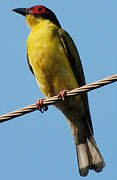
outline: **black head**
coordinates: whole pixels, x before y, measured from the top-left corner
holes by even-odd
[[[59,21],[57,19],[56,15],[49,9],[43,6],[39,5],[35,6],[34,6],[30,8],[21,8],[13,9],[13,11],[22,15],[25,16],[28,14],[30,14],[36,18],[40,18],[47,19],[51,21],[57,25],[57,26],[61,27]]]

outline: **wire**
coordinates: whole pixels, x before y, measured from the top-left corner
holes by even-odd
[[[88,92],[94,89],[107,85],[116,81],[117,81],[117,74],[116,74],[112,76],[110,76],[108,77],[98,81],[94,82],[90,84],[85,85],[79,88],[77,88],[67,92],[65,96],[75,96],[79,94],[84,92]],[[0,123],[10,120],[19,116],[25,115],[26,114],[37,110],[37,108],[36,104],[33,104],[28,106],[17,110],[4,115],[0,116]],[[44,100],[43,106],[44,105],[48,105],[46,106],[54,104],[58,101],[62,101],[56,96],[54,96],[52,97]]]

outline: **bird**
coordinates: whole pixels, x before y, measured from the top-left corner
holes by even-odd
[[[38,5],[28,8],[17,8],[13,9],[13,11],[22,15],[25,16],[26,21],[28,26],[31,30],[29,36],[27,40],[27,56],[28,64],[30,69],[37,81],[39,87],[42,92],[45,96],[47,98],[57,95],[62,100],[54,105],[63,113],[66,118],[71,129],[75,144],[76,148],[79,171],[81,176],[87,176],[90,169],[96,172],[102,171],[105,165],[103,158],[99,150],[95,141],[89,106],[87,93],[85,93],[67,98],[66,95],[67,91],[80,87],[86,84],[82,65],[78,51],[76,46],[71,37],[61,26],[56,16],[53,11],[46,7],[42,5]],[[37,109],[41,111],[43,104],[43,99],[41,98],[36,102],[37,106]],[[47,107],[44,109],[47,110]]]

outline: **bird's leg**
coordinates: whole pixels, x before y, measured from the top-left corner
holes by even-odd
[[[65,99],[65,97],[64,97],[68,91],[69,90],[61,90],[57,96],[58,98],[62,98],[63,102]]]
[[[45,113],[43,112],[48,110],[48,106],[43,104],[44,103],[44,99],[42,98],[41,98],[37,100],[36,105],[38,110],[42,112],[40,113]]]

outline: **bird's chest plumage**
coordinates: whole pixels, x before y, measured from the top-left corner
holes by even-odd
[[[58,35],[58,29],[53,25],[46,23],[39,26],[38,26],[32,30],[29,36],[27,43],[27,47],[29,62],[32,67],[34,73],[41,91],[48,97],[55,95],[62,89],[67,89],[67,85],[69,89],[70,87],[70,78],[71,80],[71,86],[74,86],[73,85],[73,78],[71,79],[72,75],[71,77],[72,70],[69,63]]]

